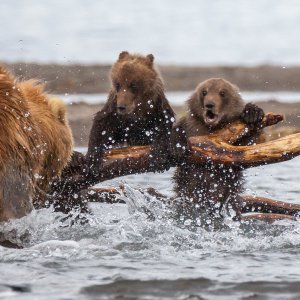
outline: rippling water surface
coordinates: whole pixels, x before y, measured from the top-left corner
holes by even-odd
[[[12,249],[0,247],[0,299],[7,299],[168,299],[300,299],[300,223],[286,220],[268,224],[261,223],[241,224],[225,219],[225,226],[216,231],[180,226],[170,216],[170,208],[143,194],[137,189],[151,186],[170,196],[172,192],[171,171],[161,174],[148,174],[126,177],[104,184],[110,186],[125,182],[127,194],[126,204],[93,204],[88,224],[68,226],[68,222],[61,222],[63,216],[48,209],[33,212],[24,218],[0,225],[0,232],[8,238],[24,245],[24,249]],[[119,52],[125,49],[136,52],[153,52],[159,63],[212,64],[300,64],[300,43],[294,42],[299,40],[300,17],[299,2],[294,0],[280,1],[255,0],[251,1],[183,1],[178,0],[128,1],[107,0],[99,1],[68,0],[64,1],[11,0],[0,2],[0,59],[4,61],[70,62],[91,63],[112,63]],[[299,157],[289,162],[253,169],[247,172],[247,194],[256,194],[290,202],[299,202],[300,162]],[[298,94],[285,94],[287,102],[299,100]],[[184,94],[177,98],[184,99],[189,95]]]
[[[33,212],[28,216],[1,226],[1,230],[7,236],[25,245],[25,249],[11,249],[0,247],[0,298],[10,299],[298,299],[300,295],[300,222],[290,221],[278,221],[273,224],[266,224],[258,222],[250,224],[240,224],[225,218],[225,226],[216,231],[209,231],[199,228],[191,230],[188,226],[179,226],[170,216],[170,209],[159,202],[142,194],[138,189],[153,186],[170,196],[172,192],[171,171],[164,174],[148,174],[129,176],[105,183],[106,186],[118,185],[125,181],[127,194],[126,204],[92,204],[94,215],[88,216],[90,224],[69,226],[59,220],[63,216],[48,209]],[[299,172],[300,160],[297,158],[292,161],[253,169],[247,172],[246,192],[293,202],[299,202]],[[152,218],[148,218],[150,211]]]

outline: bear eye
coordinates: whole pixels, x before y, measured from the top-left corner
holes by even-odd
[[[225,91],[220,91],[219,95],[222,97],[225,97]]]
[[[206,96],[207,95],[207,91],[205,90],[203,90],[202,93],[203,96]]]
[[[129,87],[133,93],[136,93],[138,90],[138,84],[136,82],[132,82],[129,86]]]
[[[116,83],[115,86],[116,91],[119,92],[121,88],[121,87],[120,83]]]

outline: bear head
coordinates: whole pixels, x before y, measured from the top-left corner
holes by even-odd
[[[240,115],[244,106],[238,87],[228,81],[221,78],[211,78],[199,84],[195,90],[191,98],[188,100],[191,116],[201,121],[207,128],[215,128],[225,123],[229,122]]]
[[[154,56],[150,54],[146,56],[129,54],[129,53],[125,51],[120,53],[118,60],[113,64],[110,75],[112,84],[112,92],[114,97],[116,112],[121,115],[138,115],[142,113],[146,113],[150,111],[154,104],[157,92],[157,91],[162,89],[162,83],[157,72],[153,66]]]

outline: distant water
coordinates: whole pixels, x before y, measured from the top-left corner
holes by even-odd
[[[2,0],[0,4],[0,60],[12,62],[16,61],[103,63],[110,63],[114,61],[121,50],[146,53],[153,53],[160,64],[238,64],[249,65],[270,63],[279,65],[300,64],[300,43],[298,42],[300,34],[300,5],[298,0],[254,0],[250,1],[238,0],[234,1],[216,0],[191,0],[187,1],[177,0],[153,0],[149,1],[125,0],[53,0],[49,1],[31,0]]]
[[[126,204],[110,205],[92,204],[94,215],[89,216],[89,224],[69,227],[59,221],[62,216],[58,213],[54,213],[49,209],[32,212],[29,216],[0,226],[0,232],[14,240],[22,241],[26,248],[19,250],[0,247],[0,299],[36,299],[41,300],[72,299],[76,300],[91,299],[205,299],[213,300],[222,299],[300,299],[300,221],[279,221],[272,224],[257,223],[240,225],[229,219],[224,220],[226,226],[217,231],[207,231],[200,228],[191,231],[187,226],[179,226],[169,217],[170,209],[151,198],[147,198],[137,190],[151,185],[167,195],[172,195],[171,171],[161,174],[149,174],[129,176],[114,180],[103,184],[118,186],[120,182],[125,182],[127,195]],[[248,170],[246,180],[246,193],[259,195],[299,203],[300,158],[291,161]],[[155,221],[148,218],[150,212]]]
[[[241,93],[241,94],[245,102],[252,102],[270,100],[275,100],[286,103],[298,103],[300,100],[300,92],[277,92],[267,91],[269,92],[261,91],[245,91]],[[100,94],[69,94],[59,95],[59,97],[63,99],[67,104],[83,102],[91,104],[104,103],[107,99],[107,94],[102,93]],[[192,91],[181,91],[183,92],[177,91],[179,92],[167,92],[166,95],[168,99],[172,105],[184,105],[192,93]]]

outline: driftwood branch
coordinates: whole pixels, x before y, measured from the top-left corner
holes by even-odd
[[[295,134],[284,137],[274,141],[251,146],[233,146],[234,143],[248,134],[251,129],[241,121],[237,121],[214,133],[206,136],[193,137],[189,138],[190,150],[190,154],[187,158],[190,162],[200,166],[210,161],[217,164],[241,166],[245,168],[289,160],[290,159],[300,154],[300,134]],[[131,146],[133,147],[116,148],[105,152],[104,162],[98,175],[94,176],[87,174],[77,174],[72,178],[68,178],[68,182],[76,184],[78,190],[90,187],[96,183],[131,174],[143,173],[151,171],[161,170],[161,166],[152,159],[150,152],[150,146]],[[266,115],[261,126],[264,127],[274,125],[284,118],[280,115],[275,115],[270,113]],[[176,166],[175,160],[171,160],[166,167]],[[65,184],[65,182],[57,184],[60,185]]]
[[[188,160],[197,165],[201,165],[205,164],[209,161],[217,164],[241,166],[245,168],[274,163],[289,160],[300,154],[300,134],[294,134],[270,142],[248,146],[232,146],[237,141],[247,135],[250,129],[244,123],[237,121],[218,131],[211,135],[194,137],[189,138],[190,148],[191,152]],[[105,162],[100,175],[99,181],[103,181],[114,177],[137,173],[146,172],[155,168],[150,158],[150,146],[134,146],[136,147],[117,148],[106,152],[105,157]],[[267,114],[263,120],[262,127],[274,125],[283,119],[282,115]]]
[[[218,164],[231,165],[237,165],[246,168],[269,164],[290,160],[300,154],[300,134],[299,133],[291,135],[269,142],[250,146],[233,146],[223,141],[203,138],[191,138],[191,140],[193,153],[190,160],[196,164],[202,164],[208,161],[211,161]]]
[[[252,212],[261,213],[271,213],[288,215],[293,216],[299,216],[300,212],[300,204],[293,203],[289,203],[285,202],[262,197],[247,195],[243,195],[242,197],[241,195],[242,203],[242,213],[254,213]]]
[[[267,222],[271,223],[275,221],[288,219],[297,221],[296,220],[296,217],[289,215],[282,214],[268,213],[260,213],[258,214],[244,215],[241,217],[241,221],[249,221],[258,220]]]

